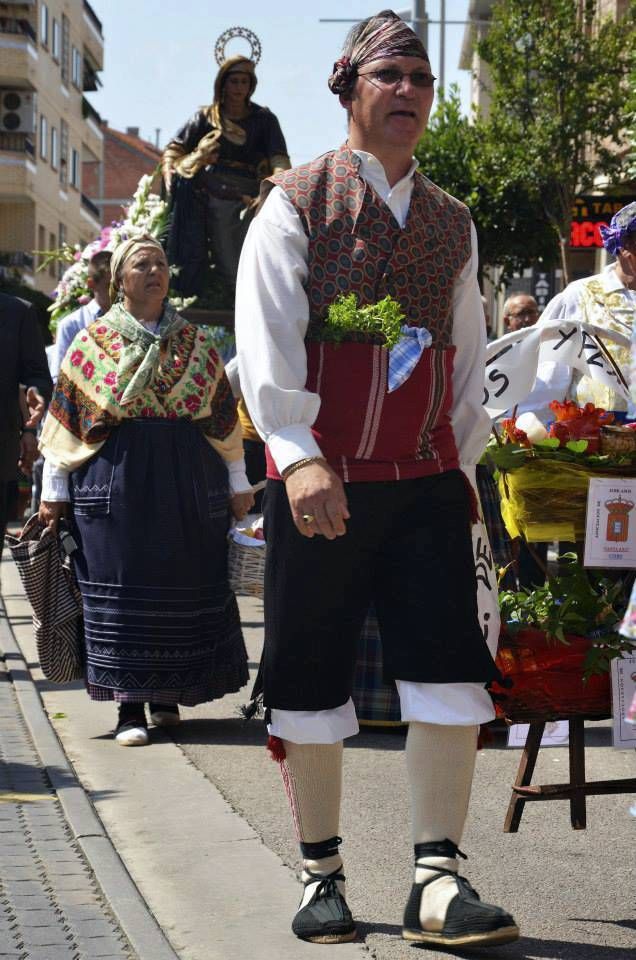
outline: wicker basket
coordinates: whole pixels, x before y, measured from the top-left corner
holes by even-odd
[[[628,454],[636,454],[636,430],[618,425],[612,425],[601,428],[600,438],[600,449],[602,454],[607,454],[617,456]]]
[[[237,535],[238,531],[232,530],[229,535],[228,566],[229,585],[236,595],[256,597],[262,599],[264,592],[264,576],[266,553],[266,545],[264,541],[249,537]]]

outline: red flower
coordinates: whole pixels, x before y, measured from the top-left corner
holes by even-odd
[[[145,417],[152,417],[153,415],[153,409],[147,406],[142,408],[140,412],[140,416]]]
[[[100,385],[96,385],[95,388],[96,393],[97,393],[101,392],[101,388]]]
[[[193,394],[185,398],[185,404],[188,410],[195,412],[199,409],[200,405],[200,398]]]
[[[115,385],[117,381],[117,375],[115,371],[109,371],[104,378],[104,383],[110,386]]]
[[[101,325],[95,329],[97,333],[102,335],[106,333],[107,331],[107,327],[103,325]]]
[[[172,420],[177,419],[177,413],[174,411],[169,411],[167,414],[167,418]]]
[[[105,358],[105,354],[104,353],[100,353],[99,355],[99,359],[102,360]]]
[[[207,361],[206,366],[207,371],[210,376],[210,377],[214,377],[216,373],[216,369],[214,365],[211,361]]]
[[[82,371],[85,377],[89,380],[93,378],[95,368],[93,363],[91,361],[87,361],[82,367]]]
[[[76,366],[80,365],[84,356],[83,352],[79,349],[72,352],[70,360],[72,365]]]
[[[110,347],[114,350],[120,350],[122,345],[121,342],[113,342]]]
[[[217,351],[213,348],[208,349],[208,355],[210,359],[217,361],[218,359],[218,355]]]
[[[205,379],[202,373],[198,372],[193,375],[193,379],[195,383],[197,383],[200,387],[204,387],[206,383]]]

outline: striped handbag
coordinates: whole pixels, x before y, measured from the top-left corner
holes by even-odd
[[[67,529],[61,525],[59,536],[53,533],[34,515],[28,520],[19,537],[7,535],[6,542],[17,566],[26,595],[32,607],[34,629],[40,666],[46,678],[55,683],[66,683],[84,677],[84,659],[83,626],[81,595],[74,576],[67,543],[74,544]],[[66,539],[66,550],[63,544]]]

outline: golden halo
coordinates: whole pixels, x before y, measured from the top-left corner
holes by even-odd
[[[245,39],[249,44],[251,49],[250,58],[256,66],[259,62],[262,50],[260,41],[254,32],[244,27],[237,26],[228,29],[220,35],[216,42],[214,51],[217,62],[221,67],[227,58],[225,53],[226,47],[229,41],[237,37]]]

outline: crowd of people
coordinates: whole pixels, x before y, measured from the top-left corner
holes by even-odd
[[[478,589],[472,534],[488,477],[476,471],[491,428],[482,404],[486,337],[475,231],[468,209],[421,174],[412,155],[432,109],[435,81],[427,52],[414,32],[389,10],[353,27],[327,81],[347,116],[347,141],[307,164],[290,169],[285,141],[274,113],[251,102],[257,81],[252,60],[234,56],[218,71],[212,104],[189,121],[164,151],[163,180],[172,198],[173,220],[167,248],[145,235],[92,258],[89,274],[93,300],[61,324],[51,359],[52,383],[29,306],[1,297],[2,333],[12,348],[1,353],[11,377],[2,379],[6,457],[1,460],[0,506],[6,501],[6,483],[48,402],[39,448],[44,460],[39,518],[54,529],[65,517],[77,541],[74,564],[82,599],[88,696],[117,703],[115,740],[124,747],[148,744],[148,714],[155,725],[178,724],[180,709],[217,698],[247,683],[247,662],[238,609],[227,575],[227,527],[254,508],[253,482],[268,475],[263,510],[267,550],[264,592],[265,641],[255,697],[263,699],[271,755],[279,762],[302,858],[302,899],[291,928],[301,939],[325,944],[354,940],[357,926],[347,903],[340,831],[343,741],[359,732],[352,690],[358,640],[370,609],[378,619],[383,677],[396,685],[402,721],[408,724],[405,755],[411,801],[414,874],[404,913],[403,938],[430,946],[462,948],[501,945],[519,937],[519,927],[506,909],[484,902],[458,870],[480,726],[495,717],[487,685],[496,678],[497,603]],[[602,325],[595,286],[622,300],[608,321],[632,329],[636,297],[636,204],[629,205],[608,227],[606,245],[618,260],[599,277],[569,285],[548,307],[543,318],[577,316],[583,302]],[[211,257],[236,293],[236,358],[225,368],[207,328],[193,325],[168,305],[169,263],[179,266],[176,283],[183,295],[203,291]],[[388,351],[373,333],[352,331],[336,346],[326,337],[328,309],[339,294],[353,292],[362,305],[393,297],[404,315],[399,344]],[[533,296],[513,291],[503,307],[506,332],[543,321]],[[535,398],[569,389],[584,401],[586,385],[569,370],[538,371]],[[519,566],[520,581],[532,585],[543,571]],[[20,431],[20,383],[27,388]]]

